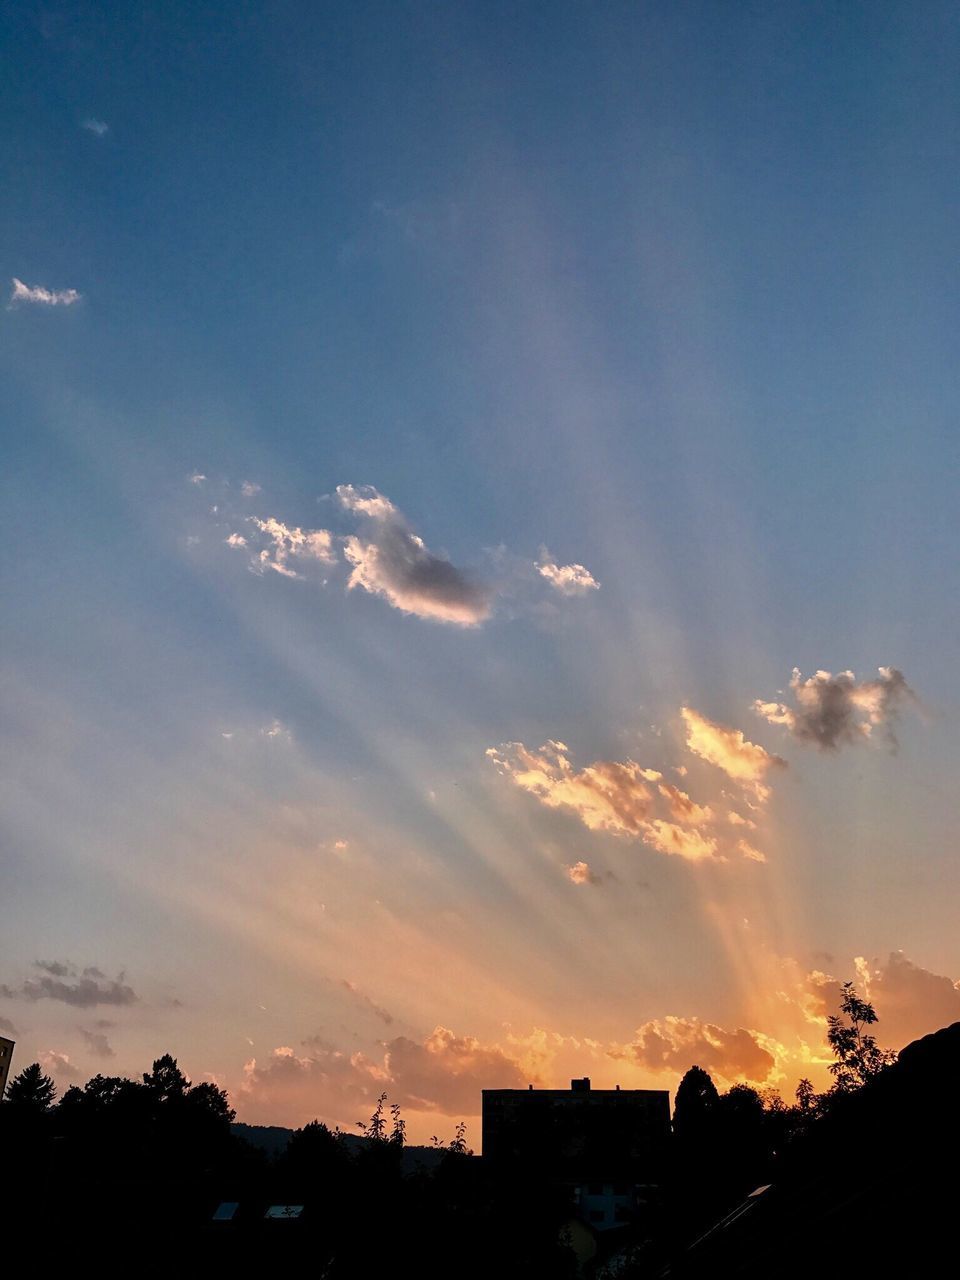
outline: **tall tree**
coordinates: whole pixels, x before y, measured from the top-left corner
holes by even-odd
[[[689,1141],[702,1138],[711,1126],[711,1121],[715,1113],[719,1095],[711,1076],[700,1067],[695,1065],[688,1070],[681,1080],[675,1096],[673,1123],[674,1132],[680,1140]]]
[[[33,1063],[22,1070],[7,1086],[6,1099],[8,1103],[37,1111],[49,1111],[56,1097],[56,1088],[53,1080],[43,1073],[39,1063]]]

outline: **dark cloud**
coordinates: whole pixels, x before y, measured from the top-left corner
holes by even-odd
[[[80,1033],[84,1039],[90,1053],[94,1056],[102,1058],[114,1058],[115,1053],[103,1031],[92,1031],[83,1027],[78,1027]]]
[[[858,682],[851,670],[835,674],[821,670],[805,680],[795,667],[789,684],[795,705],[757,700],[753,704],[755,712],[771,723],[784,726],[801,741],[812,743],[824,750],[833,751],[844,745],[862,743],[871,739],[878,729],[891,744],[895,744],[893,728],[900,707],[906,702],[916,702],[916,696],[899,670],[893,667],[880,667],[877,678]]]
[[[4,1032],[12,1035],[16,1035],[16,1027],[10,1020],[4,1017],[0,1017],[0,1032]]]
[[[339,485],[336,494],[343,508],[362,518],[366,525],[367,537],[349,536],[344,541],[344,554],[353,567],[348,584],[382,596],[398,609],[422,618],[465,626],[475,626],[487,619],[492,611],[493,590],[445,559],[430,552],[396,506],[371,486]]]
[[[71,964],[55,961],[36,961],[34,967],[41,971],[41,976],[29,978],[16,988],[0,984],[0,995],[8,998],[35,1001],[48,999],[62,1002],[75,1007],[87,1008],[102,1005],[124,1006],[137,1002],[138,996],[125,981],[122,973],[115,979],[109,979],[98,969],[92,966],[81,970]]]

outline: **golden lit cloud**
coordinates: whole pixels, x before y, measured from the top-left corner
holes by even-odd
[[[620,835],[643,836],[656,798],[645,781],[646,771],[634,761],[619,762],[599,761],[577,772],[568,760],[566,744],[549,740],[536,753],[528,750],[522,743],[511,743],[488,749],[486,754],[516,785],[534,795],[547,807],[572,809],[589,829],[611,831]]]
[[[702,830],[716,819],[711,807],[699,804],[677,786],[664,782],[660,771],[642,766],[635,761],[596,761],[578,771],[571,764],[566,744],[549,740],[534,753],[521,743],[508,743],[487,750],[487,756],[515,785],[535,796],[545,807],[569,809],[587,828],[639,839],[658,852],[696,862],[725,860],[718,836]],[[727,850],[757,861],[766,860],[743,841]]]
[[[746,739],[742,731],[717,724],[690,707],[682,707],[681,712],[685,727],[687,747],[696,755],[720,768],[732,779],[748,789],[762,802],[768,798],[770,790],[764,779],[772,768],[786,767],[785,761]]]
[[[607,1051],[611,1058],[628,1060],[653,1071],[683,1072],[695,1064],[727,1081],[746,1080],[759,1083],[767,1080],[776,1067],[775,1043],[759,1032],[741,1028],[731,1031],[695,1018],[671,1016],[649,1021],[638,1028],[632,1041],[625,1045],[611,1045]]]
[[[566,873],[571,882],[577,885],[594,884],[598,883],[598,877],[593,873],[588,864],[584,861],[580,861],[567,868]]]
[[[706,836],[696,829],[685,829],[673,823],[658,818],[645,825],[643,836],[644,841],[662,853],[678,855],[691,861],[717,858],[717,841],[715,837]]]

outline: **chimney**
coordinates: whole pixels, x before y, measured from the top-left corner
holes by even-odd
[[[591,1082],[589,1076],[584,1078],[571,1080],[571,1092],[589,1092],[591,1087]]]

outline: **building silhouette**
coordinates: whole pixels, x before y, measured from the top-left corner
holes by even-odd
[[[570,1089],[484,1090],[482,1096],[483,1159],[494,1169],[548,1180],[566,1187],[581,1217],[598,1231],[636,1220],[655,1200],[664,1180],[670,1133],[669,1093],[664,1090],[593,1090],[589,1078],[572,1080]]]
[[[15,1043],[16,1042],[0,1035],[0,1099],[4,1098]]]

